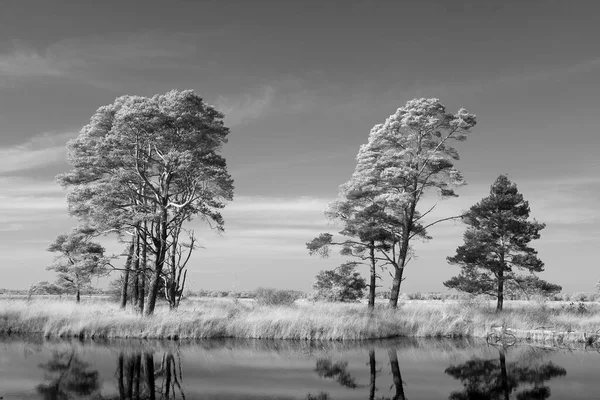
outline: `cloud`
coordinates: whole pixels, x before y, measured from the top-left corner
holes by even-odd
[[[228,126],[232,127],[237,126],[250,121],[258,119],[268,113],[273,106],[275,94],[275,88],[268,85],[261,88],[255,93],[245,94],[229,97],[220,96],[216,102],[216,108],[225,114],[225,121]]]
[[[52,77],[63,76],[66,72],[65,65],[55,58],[50,54],[40,54],[33,50],[19,49],[10,53],[4,54],[0,54],[0,83],[10,78],[39,77]]]
[[[66,157],[66,142],[77,134],[70,133],[54,134],[46,133],[35,136],[23,143],[11,146],[0,147],[0,174],[6,174],[25,170],[29,170],[44,167],[50,165],[59,163],[64,161]]]
[[[220,257],[224,251],[233,256],[244,254],[252,254],[256,256],[276,253],[284,257],[306,255],[305,243],[320,233],[331,229],[324,215],[325,208],[330,201],[329,199],[308,197],[292,198],[240,196],[222,211],[226,222],[224,235],[217,235],[208,231],[201,221],[197,221],[192,224],[205,248],[202,252],[204,257]]]
[[[280,80],[254,89],[245,93],[229,95],[221,95],[217,98],[215,106],[217,109],[225,114],[225,122],[230,127],[242,125],[267,116],[271,116],[279,114],[292,114],[302,112],[315,105],[316,97],[316,92],[305,89],[302,80],[291,78]]]
[[[293,198],[273,197],[249,196],[238,196],[234,202],[227,206],[226,213],[242,213],[246,216],[248,212],[265,212],[265,213],[277,211],[294,212],[323,212],[331,200],[322,198],[306,197]]]
[[[115,75],[107,72],[116,69],[122,72],[127,71],[166,69],[198,69],[212,64],[208,61],[200,66],[192,62],[186,63],[185,60],[190,60],[196,53],[198,40],[196,36],[184,33],[169,33],[153,31],[130,34],[119,33],[63,39],[41,50],[21,45],[8,52],[0,55],[0,85],[10,85],[25,79],[40,78],[61,78],[75,80],[100,87],[115,87]],[[204,33],[203,38],[210,37],[210,33]]]
[[[2,231],[17,231],[21,233],[27,229],[37,229],[44,224],[52,225],[57,221],[67,219],[67,212],[66,193],[58,184],[52,181],[42,181],[33,179],[12,177],[0,177],[0,185],[3,189],[0,193],[0,221],[2,221]]]

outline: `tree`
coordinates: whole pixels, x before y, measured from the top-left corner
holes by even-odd
[[[490,195],[471,207],[462,220],[468,225],[464,237],[464,244],[458,247],[455,256],[447,258],[450,263],[461,267],[460,274],[443,283],[447,287],[473,294],[487,294],[497,298],[497,310],[502,310],[504,295],[507,285],[512,289],[520,287],[524,289],[535,287],[544,291],[560,290],[560,286],[550,284],[530,275],[544,270],[544,264],[537,256],[537,251],[528,245],[532,240],[539,239],[541,231],[546,225],[535,220],[529,220],[530,209],[529,204],[518,191],[516,186],[505,175],[500,175],[491,187]],[[518,270],[527,271],[527,275],[519,274]]]
[[[368,265],[370,274],[368,304],[369,309],[373,309],[375,305],[376,289],[376,281],[379,277],[376,268],[379,261],[388,262],[375,254],[378,250],[389,249],[391,237],[379,224],[380,210],[376,204],[364,205],[361,198],[350,198],[346,195],[344,186],[342,186],[338,199],[330,204],[326,213],[327,218],[334,221],[341,221],[344,225],[344,229],[338,233],[348,238],[341,242],[333,242],[333,235],[325,232],[306,244],[310,254],[318,254],[325,258],[329,256],[331,246],[341,246],[340,255],[349,256],[361,260],[354,265],[364,264]]]
[[[438,99],[422,99],[411,100],[400,108],[382,124],[375,125],[370,133],[368,143],[361,147],[357,156],[357,165],[351,178],[343,187],[345,197],[350,199],[362,209],[377,205],[378,226],[386,231],[390,245],[377,247],[378,254],[393,268],[393,280],[390,295],[390,305],[396,308],[404,271],[412,252],[411,243],[414,238],[430,239],[426,229],[437,223],[458,217],[449,217],[426,223],[423,219],[436,207],[420,212],[417,208],[427,191],[436,190],[442,198],[455,196],[454,187],[465,184],[462,174],[454,167],[454,160],[459,159],[458,152],[451,145],[451,141],[465,141],[470,130],[476,123],[476,117],[462,108],[455,114],[448,113]]]
[[[68,197],[70,213],[78,218],[89,221],[105,230],[137,236],[140,241],[143,268],[146,251],[153,259],[143,312],[149,315],[154,312],[157,296],[170,248],[177,245],[172,241],[172,233],[181,229],[182,224],[198,215],[217,230],[222,232],[224,221],[219,211],[224,206],[224,202],[233,198],[233,181],[227,171],[225,159],[218,154],[230,131],[223,123],[224,115],[205,103],[197,94],[190,90],[170,92],[150,98],[135,96],[121,96],[111,105],[99,108],[77,138],[68,143],[68,156],[73,170],[58,177],[59,182],[71,190]]]
[[[82,290],[90,286],[92,277],[100,275],[106,272],[106,268],[108,261],[104,256],[104,249],[100,244],[90,241],[91,237],[95,234],[95,230],[88,227],[78,227],[69,234],[64,234],[58,235],[54,242],[48,247],[48,251],[59,253],[52,264],[46,269],[53,270],[58,273],[58,278],[56,286],[66,292],[73,291],[76,295],[76,300],[79,304]]]
[[[76,294],[76,289],[74,285],[64,280],[59,279],[55,282],[41,281],[35,284],[31,285],[28,294],[29,296],[34,295],[56,295],[60,296],[68,294]]]
[[[169,256],[166,262],[167,267],[164,278],[165,290],[165,297],[169,303],[170,309],[176,309],[179,305],[184,291],[187,274],[187,265],[190,259],[193,250],[197,248],[195,235],[193,231],[187,232],[190,242],[180,242],[179,238],[181,231],[180,229],[171,231],[172,244],[170,248]]]
[[[359,273],[355,271],[357,262],[348,262],[343,264],[339,267],[333,270],[328,270],[320,271],[316,277],[316,281],[313,287],[316,290],[318,298],[325,299],[329,301],[338,301],[342,302],[355,301],[361,298],[366,285],[364,278],[360,277]]]

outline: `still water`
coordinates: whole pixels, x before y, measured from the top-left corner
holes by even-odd
[[[279,341],[252,341],[226,340],[191,342],[114,341],[106,342],[72,342],[5,338],[0,340],[0,398],[7,399],[303,399],[317,400],[338,399],[518,399],[600,399],[600,354],[595,351],[546,349],[528,346],[515,346],[505,349],[489,346],[480,342],[425,340],[401,340],[358,343],[318,343]]]

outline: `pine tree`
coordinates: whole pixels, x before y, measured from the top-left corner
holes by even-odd
[[[531,274],[544,271],[544,263],[538,258],[536,250],[529,246],[530,241],[540,238],[540,232],[546,225],[529,219],[530,209],[529,204],[518,191],[516,186],[505,175],[500,175],[491,187],[490,195],[471,207],[463,219],[468,226],[464,236],[464,244],[458,247],[455,256],[447,258],[451,264],[460,265],[462,269],[459,275],[443,283],[446,287],[456,289],[473,294],[487,294],[497,298],[497,310],[502,310],[505,290],[519,288],[528,291],[533,285],[544,291],[560,291],[560,286],[547,283]]]

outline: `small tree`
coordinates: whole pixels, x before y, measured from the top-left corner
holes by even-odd
[[[490,195],[471,207],[464,217],[464,221],[468,226],[464,236],[464,244],[457,248],[455,256],[447,258],[450,263],[460,265],[462,269],[459,275],[443,283],[447,287],[473,294],[487,294],[497,298],[497,310],[502,310],[504,294],[509,286],[512,290],[519,287],[525,290],[534,287],[546,291],[561,290],[560,286],[550,284],[530,275],[544,270],[544,264],[537,256],[537,251],[528,246],[531,241],[540,237],[539,232],[546,226],[534,220],[528,220],[530,211],[529,204],[518,191],[516,185],[510,182],[506,176],[500,175],[491,187]],[[518,269],[530,273],[523,275],[517,274]]]
[[[382,217],[383,212],[379,206],[363,196],[347,193],[347,185],[341,185],[338,199],[330,204],[326,213],[327,219],[343,222],[344,228],[338,233],[348,239],[341,242],[335,242],[332,235],[328,233],[321,234],[310,242],[306,243],[310,255],[318,254],[324,258],[329,256],[331,246],[341,246],[340,254],[361,260],[354,262],[356,267],[360,264],[368,265],[370,274],[369,284],[368,305],[370,309],[374,309],[378,275],[376,270],[377,264],[382,268],[390,264],[389,260],[380,256],[379,252],[389,251],[394,243],[394,237],[381,227]]]
[[[355,301],[363,297],[363,292],[367,285],[365,281],[355,269],[358,263],[354,262],[346,262],[339,267],[333,270],[328,270],[320,271],[316,277],[316,281],[313,287],[316,290],[318,298],[330,301],[339,301],[344,302]]]
[[[62,287],[66,290],[72,289],[76,294],[76,300],[79,304],[82,290],[90,286],[92,277],[105,273],[108,262],[104,255],[104,249],[100,244],[90,241],[95,232],[92,228],[86,227],[78,227],[69,234],[64,234],[58,235],[54,242],[48,247],[48,251],[59,253],[52,264],[46,269],[53,270],[58,273],[57,286]]]
[[[195,235],[193,231],[186,232],[190,241],[187,243],[179,241],[180,232],[181,228],[175,230],[171,233],[172,239],[172,244],[169,255],[166,261],[167,267],[164,276],[164,286],[165,296],[171,309],[176,309],[179,305],[184,291],[187,273],[187,266],[193,250],[197,248]]]
[[[57,282],[40,281],[30,287],[29,291],[29,295],[36,295],[40,294],[47,295],[56,295],[61,296],[64,294],[71,294],[75,293],[74,286],[65,281]]]

